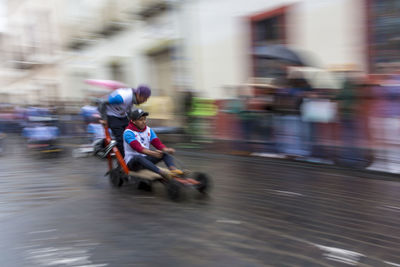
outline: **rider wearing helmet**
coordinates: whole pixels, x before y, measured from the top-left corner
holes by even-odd
[[[117,143],[118,150],[121,152],[122,156],[124,156],[123,133],[129,122],[127,115],[131,109],[132,105],[139,105],[147,101],[147,100],[151,95],[151,91],[149,87],[144,85],[142,85],[137,88],[121,88],[116,90],[109,95],[107,100],[101,103],[99,107],[99,111],[101,115],[102,120],[100,122],[104,125],[107,123],[113,134]]]
[[[172,148],[169,148],[164,145],[151,128],[146,125],[146,118],[150,114],[140,109],[129,112],[130,122],[123,135],[125,152],[125,161],[129,169],[136,171],[144,168],[159,174],[167,179],[171,177],[171,173],[180,175],[183,172],[176,168],[172,157],[168,154],[172,154],[176,151]],[[155,164],[161,161],[164,161],[170,171],[168,172],[158,168]],[[157,150],[150,150],[150,145],[154,146]]]

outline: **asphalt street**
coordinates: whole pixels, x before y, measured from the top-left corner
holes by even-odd
[[[67,152],[62,155],[43,158],[29,154],[21,147],[14,147],[0,158],[0,266],[253,266],[400,266],[400,184],[395,176],[385,176],[342,169],[254,157],[234,156],[212,153],[189,151],[178,151],[177,157],[187,168],[208,173],[213,180],[213,190],[206,196],[188,188],[185,200],[179,202],[169,200],[163,185],[157,184],[152,192],[138,190],[134,184],[128,184],[119,189],[110,186],[106,172],[106,162],[93,157],[73,158]]]

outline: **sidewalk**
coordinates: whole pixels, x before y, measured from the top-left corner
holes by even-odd
[[[354,170],[378,174],[387,174],[396,175],[400,174],[400,155],[398,161],[394,162],[386,162],[382,160],[371,158],[370,161],[362,162],[355,159],[353,165],[351,159],[345,159],[347,164],[341,164],[340,158],[332,159],[321,157],[303,157],[292,155],[286,155],[274,152],[273,145],[272,143],[256,141],[246,143],[237,140],[215,139],[202,142],[184,142],[180,141],[171,143],[177,150],[194,151],[208,153],[226,154],[227,155],[252,157],[265,158],[273,160],[285,161],[322,166],[328,166],[331,168]],[[330,151],[333,155],[335,150],[346,149],[337,145],[331,145],[321,146],[326,151]],[[357,147],[361,150],[369,150],[374,151],[374,148],[361,147]]]

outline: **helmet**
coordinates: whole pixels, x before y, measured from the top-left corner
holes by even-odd
[[[151,89],[147,86],[145,85],[141,85],[136,89],[136,93],[141,96],[147,98],[151,96]]]
[[[130,111],[128,115],[128,117],[129,119],[135,121],[133,120],[138,120],[140,118],[144,116],[148,116],[149,114],[149,113],[144,111],[141,109],[135,109],[137,110]]]

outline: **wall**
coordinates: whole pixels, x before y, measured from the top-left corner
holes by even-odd
[[[226,90],[220,89],[227,86],[243,84],[251,74],[249,46],[250,42],[250,36],[248,18],[258,13],[264,12],[287,5],[291,6],[288,12],[287,21],[287,41],[295,48],[306,51],[311,57],[310,63],[319,67],[330,67],[337,64],[356,64],[365,70],[364,37],[365,29],[363,13],[363,0],[316,0],[292,1],[288,0],[272,1],[247,0],[245,5],[242,0],[221,0],[217,1],[206,0],[187,3],[186,8],[186,20],[190,21],[190,31],[186,30],[188,41],[187,61],[194,75],[193,84],[194,88],[205,96],[216,98],[230,97]]]

